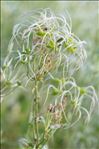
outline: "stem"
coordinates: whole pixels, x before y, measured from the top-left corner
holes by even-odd
[[[38,127],[38,120],[37,122],[38,114],[38,86],[36,78],[35,79],[35,93],[34,91],[35,95],[33,107],[34,121],[34,139],[36,143],[35,144],[35,148],[38,149],[39,138]]]
[[[38,146],[40,146],[40,149],[44,148],[43,147],[48,141],[50,137],[51,133],[50,124],[51,126],[51,121],[49,121],[50,117],[49,119],[49,113],[47,113],[48,120],[47,127],[46,125],[45,130],[43,134],[42,138],[39,143]]]
[[[43,137],[40,143],[39,142],[40,149],[44,148],[43,147],[48,141],[51,135],[51,129],[50,128],[45,131],[47,131],[47,135],[46,137],[46,132],[44,132]]]

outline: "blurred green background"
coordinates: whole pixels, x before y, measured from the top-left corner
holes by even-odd
[[[57,14],[63,14],[67,10],[71,16],[72,22],[72,32],[76,34],[81,40],[87,41],[86,49],[87,51],[88,57],[83,68],[75,74],[75,78],[76,78],[79,85],[82,86],[93,85],[95,88],[99,98],[99,32],[99,15],[98,11],[99,7],[98,5],[98,1],[94,2],[90,1],[89,2],[85,1],[2,1],[1,4],[1,60],[3,61],[5,56],[7,55],[7,47],[10,39],[12,35],[12,31],[14,24],[16,24],[20,16],[29,11],[40,8],[50,8]],[[30,106],[31,103],[29,95],[26,94],[22,91],[17,91],[6,97],[2,104],[1,114],[2,118],[1,125],[2,123],[2,128],[1,132],[2,134],[1,149],[19,149],[18,141],[20,137],[26,136],[25,135],[27,128],[28,119]],[[49,142],[49,149],[99,149],[99,116],[96,112],[93,116],[89,124],[85,125],[80,122],[72,128],[67,130],[60,130],[56,132],[54,136]]]

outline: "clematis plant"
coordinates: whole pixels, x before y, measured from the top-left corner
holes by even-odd
[[[29,123],[29,128],[27,134],[25,138],[20,139],[20,144],[21,148],[36,149],[40,149],[47,148],[46,144],[51,136],[55,133],[57,129],[67,129],[74,126],[80,119],[83,115],[86,122],[90,120],[91,115],[95,108],[98,103],[98,99],[93,86],[84,87],[80,87],[73,76],[80,68],[86,60],[87,56],[84,46],[86,42],[79,39],[72,31],[72,25],[70,17],[67,19],[63,16],[57,16],[49,9],[41,9],[36,11],[33,11],[25,15],[24,19],[19,22],[19,24],[15,25],[13,29],[13,34],[8,47],[8,54],[2,66],[1,71],[2,78],[1,88],[2,98],[7,95],[14,91],[18,87],[24,88],[25,90],[30,91],[33,96],[31,101],[32,109],[30,114]],[[88,100],[88,107],[84,106],[85,100]]]

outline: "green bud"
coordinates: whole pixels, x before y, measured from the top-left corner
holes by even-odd
[[[53,49],[55,48],[55,42],[52,40],[50,40],[47,46],[48,48]]]
[[[64,45],[67,49],[69,53],[70,52],[72,55],[77,49],[77,48],[75,44],[75,43],[71,37],[66,40],[68,41],[64,43]],[[71,45],[72,43],[73,45],[69,47],[69,45]]]
[[[26,61],[23,60],[19,61],[23,64],[26,64]]]
[[[54,96],[60,94],[61,91],[59,89],[55,88],[54,88],[52,92],[53,97]]]
[[[80,95],[82,95],[86,93],[86,92],[85,88],[80,88]]]
[[[74,53],[77,49],[76,47],[68,47],[67,49],[70,53]]]
[[[61,80],[59,79],[52,79],[51,82],[54,86],[58,86],[60,84]]]
[[[17,85],[20,86],[21,86],[21,82],[19,81],[17,81]]]
[[[45,34],[45,32],[41,30],[37,32],[37,35],[43,37]]]
[[[25,49],[26,53],[26,54],[30,54],[30,49],[28,48]]]

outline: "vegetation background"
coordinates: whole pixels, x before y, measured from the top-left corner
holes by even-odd
[[[3,62],[4,58],[7,54],[7,47],[12,34],[13,25],[16,24],[20,16],[29,11],[40,8],[50,8],[57,14],[63,14],[67,10],[71,16],[72,22],[72,31],[82,40],[86,40],[87,44],[86,48],[88,56],[86,63],[80,71],[76,73],[75,78],[80,86],[94,85],[99,98],[99,32],[99,1],[2,1],[1,4],[1,62]],[[31,101],[29,98],[29,96],[22,91],[16,90],[15,92],[5,98],[2,104],[1,115],[2,119],[1,124],[2,128],[1,132],[2,134],[1,149],[19,149],[18,140],[25,135],[28,125],[29,107],[30,109]],[[49,149],[99,149],[99,116],[96,112],[88,125],[84,125],[81,120],[76,126],[67,130],[60,130],[56,132],[54,136],[49,142]]]

